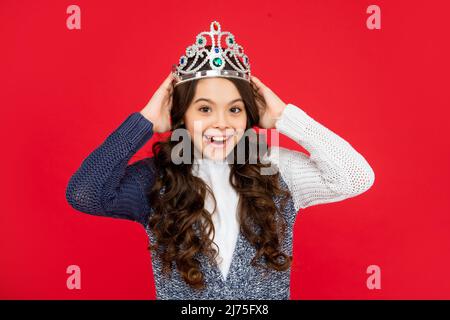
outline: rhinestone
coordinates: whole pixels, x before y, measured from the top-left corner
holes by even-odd
[[[213,63],[215,66],[220,67],[222,64],[222,59],[220,58],[214,58]]]

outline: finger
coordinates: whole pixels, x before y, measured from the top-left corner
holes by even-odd
[[[256,80],[252,80],[251,85],[252,83],[252,86],[256,93],[261,93],[263,88],[263,86],[261,82],[257,79]]]
[[[265,99],[261,94],[257,93],[255,97],[255,99],[260,109],[265,109],[266,104]]]
[[[174,90],[174,86],[171,79],[170,78],[165,80],[168,80],[169,82],[164,84],[163,86],[169,95],[172,95]]]
[[[259,78],[255,77],[256,76],[251,76],[251,78],[253,82],[254,83],[259,87],[265,86],[264,85]]]
[[[173,79],[173,75],[171,71],[169,74],[163,82],[162,85],[165,88],[170,88],[171,86],[172,81]]]

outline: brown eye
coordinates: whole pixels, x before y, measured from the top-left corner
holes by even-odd
[[[202,112],[204,112],[202,110],[208,109],[209,111],[209,107],[207,106],[203,106],[198,109],[198,110]]]
[[[232,109],[236,110],[238,110],[231,113],[239,113],[243,110],[239,107],[233,107],[229,110],[234,110]]]

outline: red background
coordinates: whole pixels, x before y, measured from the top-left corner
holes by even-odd
[[[448,98],[449,86],[448,10],[442,1],[285,1],[163,2],[139,1],[125,2],[99,1],[4,1],[0,1],[0,102],[2,106],[2,208],[0,216],[0,299],[153,299],[155,294],[146,234],[140,225],[130,221],[97,217],[75,211],[66,203],[65,190],[68,180],[84,159],[132,112],[141,110],[188,45],[192,45],[198,32],[208,30],[211,21],[218,19],[224,30],[231,31],[249,56],[253,73],[285,101],[299,106],[314,118],[347,140],[368,160],[376,174],[375,185],[363,195],[341,202],[311,207],[301,211],[296,221],[291,293],[292,299],[450,299],[449,168]],[[66,28],[66,7],[76,3],[81,9],[81,31]],[[366,7],[376,3],[381,9],[381,31],[366,28]],[[66,268],[72,263],[81,267],[81,290],[68,290]],[[381,268],[381,290],[368,290],[366,268],[373,263]],[[153,138],[131,161],[148,155]],[[294,149],[302,149],[285,138],[281,144]]]

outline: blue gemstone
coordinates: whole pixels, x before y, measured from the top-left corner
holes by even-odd
[[[219,48],[216,47],[215,50],[216,53],[219,53]]]

